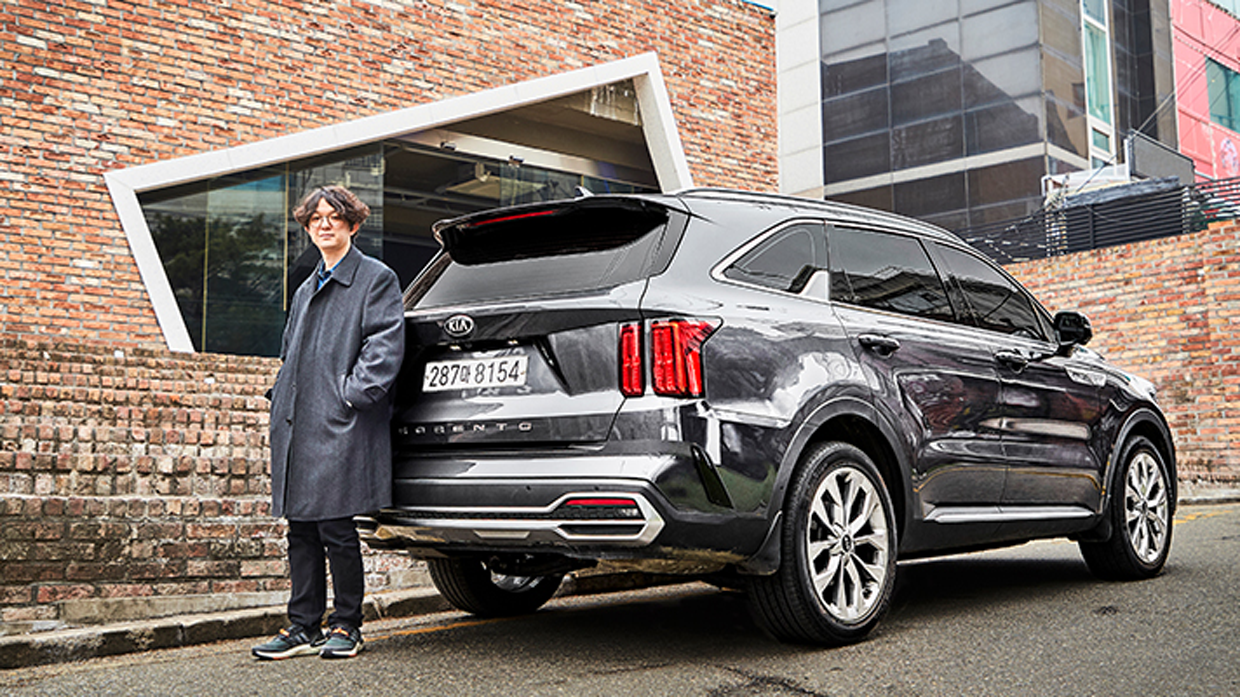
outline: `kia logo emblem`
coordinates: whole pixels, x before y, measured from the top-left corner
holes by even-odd
[[[443,325],[445,332],[450,336],[459,338],[467,336],[473,332],[475,325],[474,320],[467,315],[459,314],[448,318]]]

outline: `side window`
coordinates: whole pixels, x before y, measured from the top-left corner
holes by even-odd
[[[798,293],[802,291],[815,270],[826,267],[826,251],[822,225],[813,223],[798,223],[776,232],[728,267],[722,274],[727,278],[777,290]]]
[[[830,300],[931,319],[953,321],[954,315],[942,282],[920,242],[910,237],[858,229],[832,226],[829,230],[828,239],[831,260],[830,275]]]
[[[989,330],[1043,340],[1049,339],[1046,329],[1028,295],[1014,282],[988,262],[968,252],[940,245],[936,245],[946,264],[959,286],[978,326]]]

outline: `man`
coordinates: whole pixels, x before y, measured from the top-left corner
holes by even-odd
[[[291,595],[287,609],[291,626],[251,652],[260,659],[277,659],[318,653],[322,658],[348,658],[360,652],[364,577],[359,538],[351,517],[391,505],[390,395],[404,352],[403,312],[398,278],[390,268],[362,253],[351,243],[370,209],[351,192],[340,186],[325,186],[306,194],[293,213],[323,257],[314,274],[294,292],[283,337],[282,364],[271,392],[270,424],[272,515],[287,518]],[[321,627],[326,605],[325,555],[329,561],[335,594],[326,637]]]

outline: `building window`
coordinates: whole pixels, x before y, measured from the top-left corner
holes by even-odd
[[[333,159],[305,161],[219,177],[189,185],[149,192],[138,199],[196,351],[272,356],[278,355],[288,299],[298,283],[314,269],[317,251],[289,213],[302,193],[315,186],[331,183],[348,184],[372,209],[372,214],[354,241],[363,252],[382,258],[383,230],[382,150],[373,146],[362,150],[336,154]]]
[[[1085,84],[1085,106],[1091,134],[1088,147],[1091,166],[1098,167],[1111,164],[1115,161],[1114,138],[1114,108],[1112,62],[1111,56],[1112,50],[1108,3],[1103,0],[1081,0],[1081,37],[1084,62]]]
[[[1240,132],[1240,74],[1213,60],[1206,58],[1210,118],[1213,122],[1230,130]]]
[[[578,185],[594,193],[628,193],[653,191],[655,187],[586,174],[562,171],[441,147],[432,147],[407,139],[393,139],[372,145],[140,194],[139,202],[195,351],[268,356],[279,355],[288,302],[296,288],[310,275],[321,257],[302,228],[291,218],[291,209],[305,193],[318,186],[337,183],[351,188],[372,210],[354,241],[361,251],[392,266],[405,286],[440,248],[430,235],[433,222],[493,207],[572,197]]]
[[[1082,7],[1085,16],[1104,26],[1107,24],[1107,17],[1106,4],[1105,0],[1083,0]]]
[[[1105,32],[1091,22],[1086,22],[1084,31],[1087,103],[1089,114],[1107,124],[1111,124],[1111,108],[1109,50],[1109,43]]]

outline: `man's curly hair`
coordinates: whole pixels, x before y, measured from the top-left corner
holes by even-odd
[[[326,200],[331,206],[351,227],[355,225],[360,226],[370,214],[370,208],[353,193],[344,187],[336,185],[329,185],[315,188],[305,195],[293,211],[293,217],[301,225],[308,228],[310,219],[315,213],[320,201]]]

